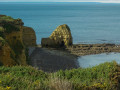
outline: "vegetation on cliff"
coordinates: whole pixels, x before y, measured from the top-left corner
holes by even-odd
[[[23,24],[24,26],[24,24],[21,19],[13,19],[12,17],[3,15],[0,15],[0,63],[1,63],[5,66],[21,65],[27,65],[26,58],[27,60],[26,56],[27,52],[26,54],[26,48],[27,48],[25,43],[27,43],[27,46],[30,46],[31,44],[30,42],[24,41],[23,36],[24,35],[24,38],[28,38],[30,39],[29,41],[33,39],[29,37],[30,34],[26,36],[26,34],[25,36],[23,30],[25,31],[26,30],[30,32],[32,31],[33,32],[34,30],[29,28],[29,27],[24,28]],[[34,41],[34,45],[36,45],[36,38],[35,38]],[[34,34],[34,37],[37,37],[35,36],[35,32]]]
[[[67,70],[63,71],[61,70],[57,72],[53,73],[46,73],[40,70],[38,70],[32,67],[28,66],[23,66],[5,67],[0,67],[0,89],[3,89],[8,88],[12,90],[20,90],[18,89],[25,90],[97,90],[95,89],[102,90],[117,90],[119,82],[118,81],[118,74],[119,68],[116,62],[109,62],[111,63],[105,62],[107,63],[101,64],[99,65],[94,67],[81,69],[82,68],[77,69]]]
[[[0,21],[4,20],[5,21],[14,21],[14,19],[12,17],[4,15],[0,15]]]

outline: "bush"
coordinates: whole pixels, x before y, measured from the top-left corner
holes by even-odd
[[[0,17],[0,20],[10,21],[14,21],[14,19],[12,17],[3,15],[3,16]]]
[[[72,83],[66,79],[62,79],[58,77],[54,76],[56,77],[51,77],[50,80],[49,84],[50,90],[72,90]]]
[[[12,24],[5,22],[4,23],[3,28],[4,28],[6,33],[10,33],[14,31],[20,31],[19,27],[16,26]]]
[[[105,62],[107,63],[101,64],[99,65],[91,68],[87,68],[81,69],[82,68],[77,69],[67,70],[63,71],[61,70],[57,72],[53,73],[46,73],[40,70],[38,70],[30,66],[23,66],[5,67],[0,67],[0,88],[9,88],[12,90],[117,90],[117,88],[116,84],[119,84],[114,80],[110,78],[114,78],[114,74],[116,73],[117,66],[116,62],[110,62],[112,63]]]
[[[57,76],[62,77],[60,78],[64,78],[70,80],[73,84],[73,85],[75,88],[76,89],[80,90],[81,88],[96,87],[100,89],[109,88],[109,84],[110,86],[112,82],[110,79],[110,74],[114,73],[115,72],[117,68],[116,65],[117,65],[116,62],[110,62],[112,63],[107,62],[106,63],[98,65],[99,66],[95,66],[90,68],[86,68],[82,69],[83,68],[69,70],[61,71],[63,70],[56,72]]]

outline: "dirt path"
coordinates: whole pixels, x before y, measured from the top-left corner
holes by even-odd
[[[78,67],[77,62],[77,57],[74,56],[69,54],[69,53],[62,51],[55,50],[51,50],[44,48],[36,47],[32,53],[31,52],[30,59],[30,63],[29,61],[30,65],[34,66],[32,67],[37,67],[38,69],[42,69],[44,71],[51,72],[56,71],[61,69],[63,70],[67,69],[76,68]]]

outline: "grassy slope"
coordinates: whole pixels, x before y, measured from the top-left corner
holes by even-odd
[[[29,66],[24,67],[24,66],[5,67],[0,67],[0,89],[7,89],[16,90],[14,89],[21,90],[37,90],[35,89],[42,90],[46,90],[44,89],[51,90],[71,90],[71,89],[75,90],[88,89],[92,90],[97,89],[108,89],[106,90],[112,89],[114,90],[117,86],[116,87],[117,83],[115,78],[114,80],[115,75],[114,74],[117,70],[117,66],[116,62],[110,62],[112,63],[107,63],[101,64],[97,66],[91,68],[81,69],[75,69],[63,71],[61,70],[57,72],[53,73],[46,73],[42,71],[41,71]]]

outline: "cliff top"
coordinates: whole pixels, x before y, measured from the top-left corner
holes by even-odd
[[[24,24],[21,19],[17,18],[19,19],[13,19],[12,17],[4,15],[0,15],[0,26],[1,26],[5,23],[7,23],[17,25],[24,25]]]
[[[57,30],[62,29],[62,30],[67,29],[69,32],[70,30],[70,29],[68,25],[66,24],[64,24],[59,26],[55,29]]]
[[[12,18],[12,17],[4,15],[0,15],[0,21],[4,20],[7,21],[11,21],[11,22],[15,20]]]
[[[12,17],[4,15],[0,15],[0,32],[2,32],[11,33],[13,31],[19,31],[19,27],[24,25],[24,24],[21,19],[17,18],[19,19],[13,19]],[[1,36],[1,33],[0,34]]]

